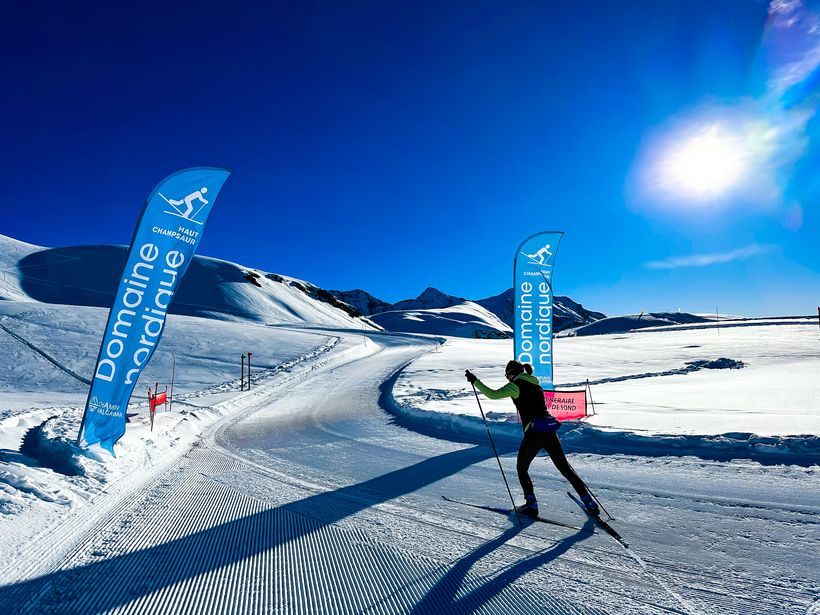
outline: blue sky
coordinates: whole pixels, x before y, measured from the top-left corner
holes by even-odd
[[[428,286],[473,299],[496,294],[511,286],[513,254],[520,241],[539,230],[564,230],[555,276],[556,291],[609,314],[655,310],[714,311],[754,315],[812,313],[820,301],[818,147],[816,33],[810,33],[817,6],[747,1],[648,1],[644,2],[342,2],[141,4],[130,10],[111,4],[14,3],[2,27],[2,234],[46,246],[128,242],[145,196],[165,175],[187,166],[214,165],[234,168],[214,210],[199,253],[309,280],[328,289],[362,288],[389,302],[414,297]],[[678,182],[684,144],[713,138],[742,145],[737,183],[722,192]]]

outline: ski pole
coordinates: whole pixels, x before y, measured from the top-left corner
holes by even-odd
[[[598,505],[604,512],[610,520],[614,520],[614,518],[603,505],[597,496],[581,478],[581,481],[584,485],[588,492],[594,499]],[[579,475],[577,473],[571,465],[567,459],[567,464],[574,474],[575,473],[577,477]]]
[[[592,496],[610,520],[614,520],[614,518],[608,511],[604,506],[598,497],[585,483],[585,485],[588,491]]]
[[[505,486],[508,492],[516,518],[518,522],[519,526],[523,526],[520,517],[516,508],[512,494],[502,466],[485,416],[474,383],[471,383],[478,405],[488,436],[504,481]]]

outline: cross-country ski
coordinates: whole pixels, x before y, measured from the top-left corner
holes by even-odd
[[[514,518],[514,510],[510,508],[496,507],[467,502],[451,498],[447,496],[442,496],[446,501],[457,504],[500,514],[504,515],[508,517]],[[543,523],[567,528],[584,532],[584,528],[544,517],[539,515],[534,517],[526,516],[522,518],[526,521],[535,521]]]
[[[567,492],[567,495],[600,527],[607,533],[614,538],[625,547],[628,547],[628,543],[624,539],[612,526],[598,515],[591,514],[586,506],[574,494]]]

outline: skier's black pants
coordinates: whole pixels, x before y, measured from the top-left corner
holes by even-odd
[[[585,495],[588,491],[586,486],[569,465],[557,435],[555,432],[544,433],[527,431],[524,436],[520,445],[517,458],[517,473],[524,495],[534,495],[534,487],[528,472],[531,463],[540,450],[544,449],[549,455],[557,469],[572,485],[579,495]]]

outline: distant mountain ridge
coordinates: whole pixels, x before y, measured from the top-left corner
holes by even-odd
[[[391,304],[359,289],[350,291],[329,291],[305,281],[274,273],[270,273],[215,258],[195,256],[170,305],[169,313],[227,320],[244,320],[270,324],[299,324],[344,328],[366,328],[447,336],[486,338],[512,338],[512,290],[475,302],[428,287],[418,297]],[[128,254],[127,246],[103,245],[44,248],[0,235],[0,300],[27,301],[108,308],[112,304]],[[581,327],[604,317],[565,297],[556,297],[554,308],[554,330]]]
[[[568,297],[556,295],[553,302],[553,330],[557,332],[586,325],[605,318],[605,314],[589,310]],[[476,303],[484,307],[495,314],[504,322],[511,327],[513,326],[513,289],[508,289],[500,294],[485,299],[477,300]]]
[[[328,291],[341,300],[353,306],[387,330],[435,334],[447,334],[460,336],[486,338],[504,338],[512,336],[513,314],[513,290],[509,289],[497,295],[474,301],[444,293],[436,288],[428,287],[417,298],[404,300],[391,304],[377,298],[363,290],[341,291]],[[557,332],[590,324],[606,317],[603,313],[588,310],[568,297],[556,296],[554,301],[553,328]]]
[[[363,290],[355,289],[356,290],[344,291],[330,290],[328,292],[357,310],[363,315],[368,316],[391,309],[392,305],[375,297]]]

